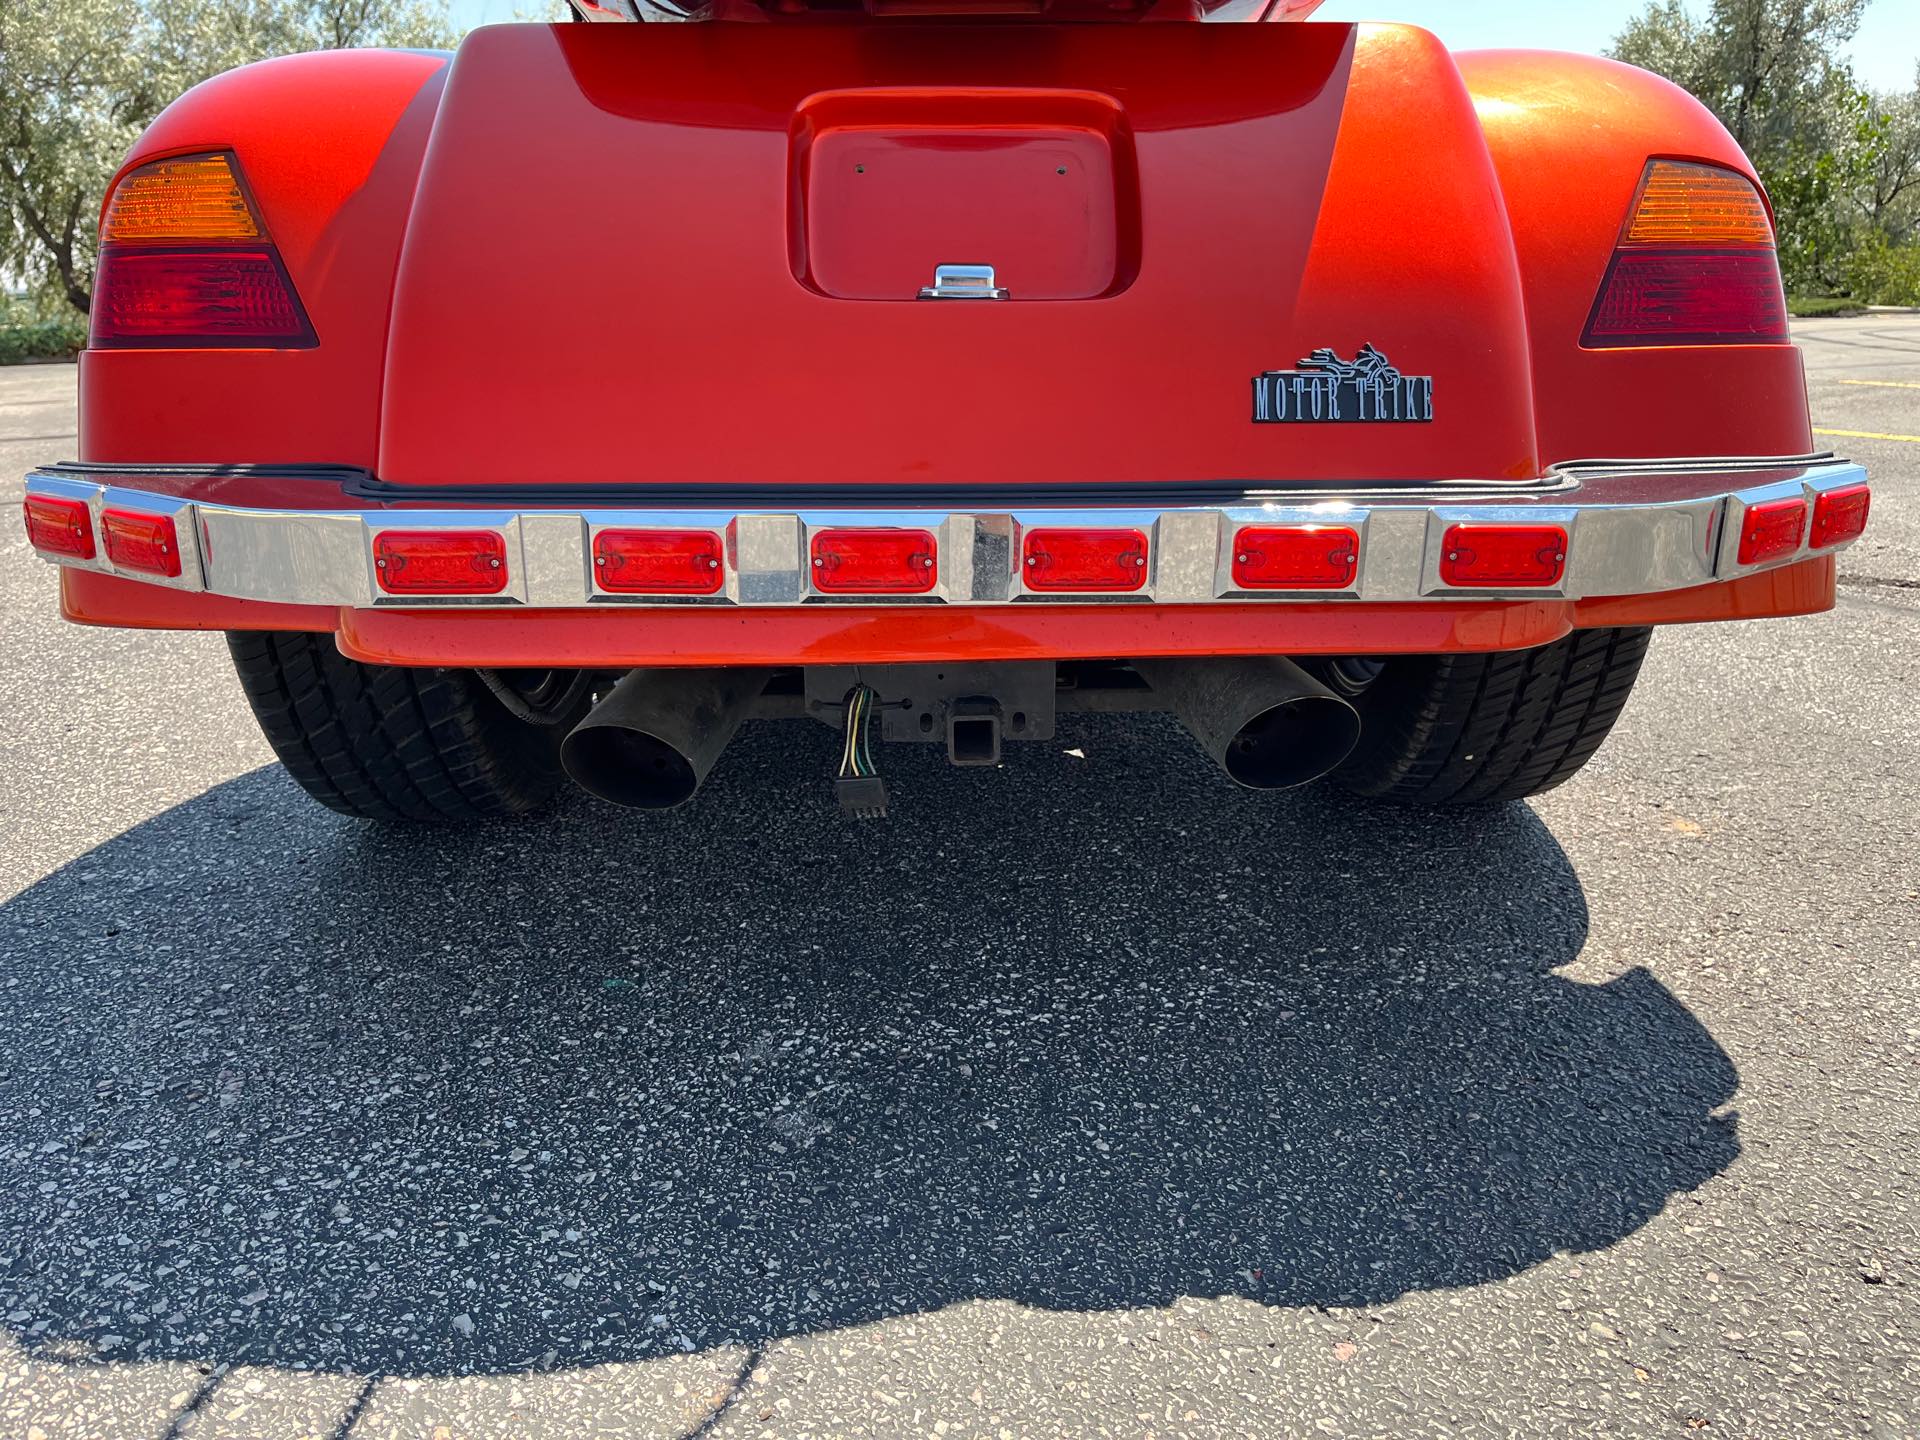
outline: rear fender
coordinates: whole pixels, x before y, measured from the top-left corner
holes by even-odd
[[[1594,57],[1521,51],[1463,53],[1456,59],[1480,118],[1506,200],[1531,339],[1537,429],[1543,460],[1799,454],[1812,449],[1803,370],[1796,347],[1775,345],[1586,350],[1580,342],[1645,166],[1651,157],[1697,160],[1728,168],[1758,182],[1750,163],[1715,115],[1681,88],[1638,68]]]
[[[322,343],[307,350],[89,350],[81,358],[81,457],[93,461],[152,463],[319,461],[370,466],[375,458],[381,376],[394,273],[413,193],[450,57],[438,52],[350,50],[292,56],[251,65],[204,82],[167,108],[134,146],[119,173],[157,158],[201,151],[232,151]]]

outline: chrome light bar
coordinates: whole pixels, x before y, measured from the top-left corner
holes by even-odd
[[[1867,475],[1857,464],[1823,458],[1776,461],[1622,462],[1563,467],[1554,485],[1512,495],[1445,485],[1318,493],[1301,501],[959,510],[933,504],[850,509],[608,508],[561,506],[306,509],[250,507],[146,489],[140,471],[37,469],[26,477],[26,495],[85,504],[97,535],[107,510],[171,518],[182,547],[179,576],[160,576],[119,565],[99,546],[91,558],[42,552],[53,562],[180,589],[262,601],[345,607],[494,607],[904,605],[1299,603],[1599,597],[1686,589],[1844,548],[1858,530],[1814,551],[1815,517],[1826,497],[1860,497]],[[607,588],[594,560],[605,536],[659,531],[710,533],[721,556],[711,593],[638,593]],[[502,557],[482,593],[395,593],[375,563],[383,536],[487,536],[488,552]],[[819,583],[821,536],[905,531],[931,536],[925,584],[863,593]],[[1251,533],[1351,531],[1352,567],[1299,585],[1248,585],[1236,564]],[[1138,569],[1121,582],[1060,587],[1030,569],[1046,535],[1138,534]],[[1511,529],[1561,536],[1533,574],[1463,580],[1453,536]],[[1762,557],[1741,561],[1748,512],[1796,499],[1806,503],[1796,539],[1789,528]]]

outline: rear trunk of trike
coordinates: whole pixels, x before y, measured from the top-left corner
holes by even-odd
[[[1763,198],[1725,131],[1679,90],[1607,62],[1511,53],[1453,57],[1423,31],[1110,7],[984,15],[960,1],[854,12],[746,6],[708,23],[486,27],[445,57],[364,52],[276,61],[217,79],[174,106],[133,152],[107,211],[94,347],[83,359],[83,461],[29,477],[70,616],[99,623],[227,628],[267,730],[310,790],[356,814],[520,809],[566,734],[569,767],[600,794],[647,804],[686,797],[743,716],[808,713],[845,729],[848,778],[872,769],[864,734],[944,741],[958,762],[994,763],[1002,740],[1049,739],[1061,707],[1173,708],[1240,781],[1290,784],[1336,767],[1354,789],[1408,799],[1499,799],[1556,784],[1588,758],[1624,702],[1651,624],[1811,612],[1831,604],[1833,553],[1865,523],[1864,476],[1813,449]],[[433,696],[486,763],[527,783],[450,802],[354,800],[307,742],[328,717]],[[1403,720],[1438,704],[1461,712],[1444,734],[1410,734]]]

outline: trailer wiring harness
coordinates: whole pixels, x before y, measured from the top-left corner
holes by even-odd
[[[871,687],[860,683],[849,692],[845,702],[845,738],[840,767],[835,780],[836,797],[843,812],[855,818],[867,820],[884,819],[887,812],[887,791],[872,755],[870,739],[871,720],[878,697]]]

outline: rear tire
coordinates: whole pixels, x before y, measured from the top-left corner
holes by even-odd
[[[228,642],[242,686],[265,736],[292,778],[321,804],[350,817],[393,821],[476,821],[525,813],[549,799],[562,779],[556,753],[567,724],[539,725],[514,717],[474,671],[365,665],[340,656],[329,634],[229,633]]]
[[[1333,778],[1355,794],[1395,802],[1426,805],[1499,803],[1544,793],[1567,781],[1590,760],[1621,715],[1647,652],[1651,629],[1579,630],[1559,641],[1532,650],[1486,654],[1397,657],[1384,662],[1352,699],[1364,721],[1359,746]]]

